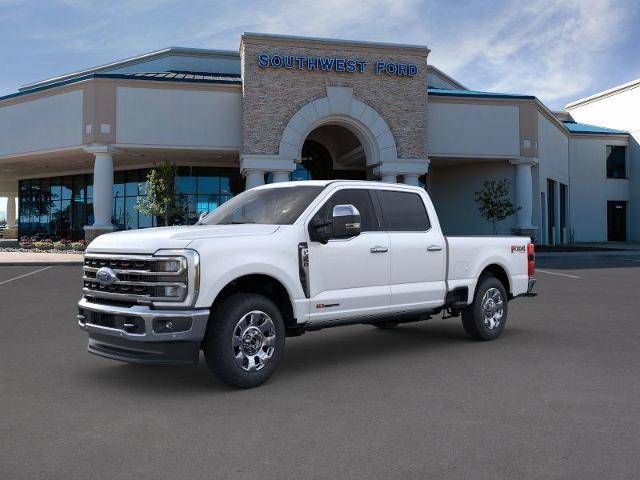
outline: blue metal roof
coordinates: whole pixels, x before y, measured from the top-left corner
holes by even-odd
[[[218,74],[194,72],[184,72],[170,71],[168,72],[151,72],[118,74],[110,73],[95,73],[73,78],[10,94],[0,97],[0,101],[7,99],[19,97],[42,91],[91,79],[107,78],[110,79],[123,79],[144,80],[174,82],[199,83],[220,84],[233,84],[242,85],[240,75],[228,74]]]
[[[447,89],[433,88],[429,87],[427,90],[429,95],[442,96],[469,97],[491,98],[524,99],[532,100],[536,98],[535,96],[527,95],[504,93],[488,92],[468,90]]]
[[[626,135],[630,133],[622,130],[618,130],[602,127],[587,124],[568,121],[563,121],[564,125],[568,128],[571,133],[582,134],[594,134],[617,135]]]

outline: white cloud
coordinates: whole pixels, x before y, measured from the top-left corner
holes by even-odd
[[[597,67],[609,60],[608,51],[630,32],[629,12],[638,9],[632,0],[513,0],[484,1],[390,0],[239,0],[232,1],[187,0],[57,0],[41,10],[35,8],[21,14],[32,16],[39,23],[21,33],[22,38],[41,44],[38,51],[63,57],[67,52],[75,52],[96,60],[86,66],[172,45],[216,48],[237,49],[241,33],[246,31],[420,44],[426,44],[432,51],[429,61],[471,88],[533,94],[556,107],[589,92],[604,72]],[[69,69],[62,60],[61,71],[73,70],[77,65]]]
[[[565,100],[578,97],[594,85],[594,70],[598,61],[597,57],[612,49],[620,38],[625,20],[625,8],[621,3],[610,0],[598,0],[587,2],[583,0],[567,0],[560,2],[549,0],[535,0],[527,3],[525,7],[519,2],[511,2],[496,19],[474,22],[468,19],[457,40],[438,42],[434,45],[434,59],[442,68],[460,76],[462,81],[472,88],[530,94],[534,94],[557,107]]]

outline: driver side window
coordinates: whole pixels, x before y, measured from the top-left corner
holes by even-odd
[[[343,189],[333,194],[326,202],[313,219],[328,219],[332,217],[333,208],[337,205],[351,204],[358,210],[361,216],[361,232],[380,231],[380,226],[376,212],[373,206],[371,195],[369,190],[361,189]]]

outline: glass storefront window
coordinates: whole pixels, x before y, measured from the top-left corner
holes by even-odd
[[[93,175],[75,175],[73,176],[21,180],[19,188],[19,227],[21,236],[36,236],[77,240],[85,237],[83,227],[94,223],[93,208]],[[182,211],[178,218],[172,219],[172,224],[193,224],[202,212],[211,212],[243,189],[242,181],[237,168],[180,167],[179,174],[175,179],[176,189],[179,193],[177,201]],[[113,222],[116,229],[125,230],[158,226],[158,219],[141,214],[136,208],[138,197],[146,195],[145,186],[148,169],[120,171],[114,172],[113,202]]]

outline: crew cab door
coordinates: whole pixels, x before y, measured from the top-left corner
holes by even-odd
[[[375,198],[370,190],[356,187],[336,190],[312,216],[307,222],[307,235],[309,235],[309,224],[315,219],[326,219],[331,217],[334,205],[354,205],[361,215],[361,234],[345,239],[331,239],[325,244],[308,239],[310,321],[329,320],[376,314],[388,308],[390,297],[390,275],[389,236],[381,230],[379,214],[374,205]]]
[[[432,309],[442,306],[446,295],[446,275],[445,240],[439,228],[433,228],[425,202],[419,193],[410,191],[388,190],[376,190],[382,213],[384,228],[390,237],[390,281],[391,295],[390,304],[393,311]],[[435,216],[435,210],[430,213]]]

